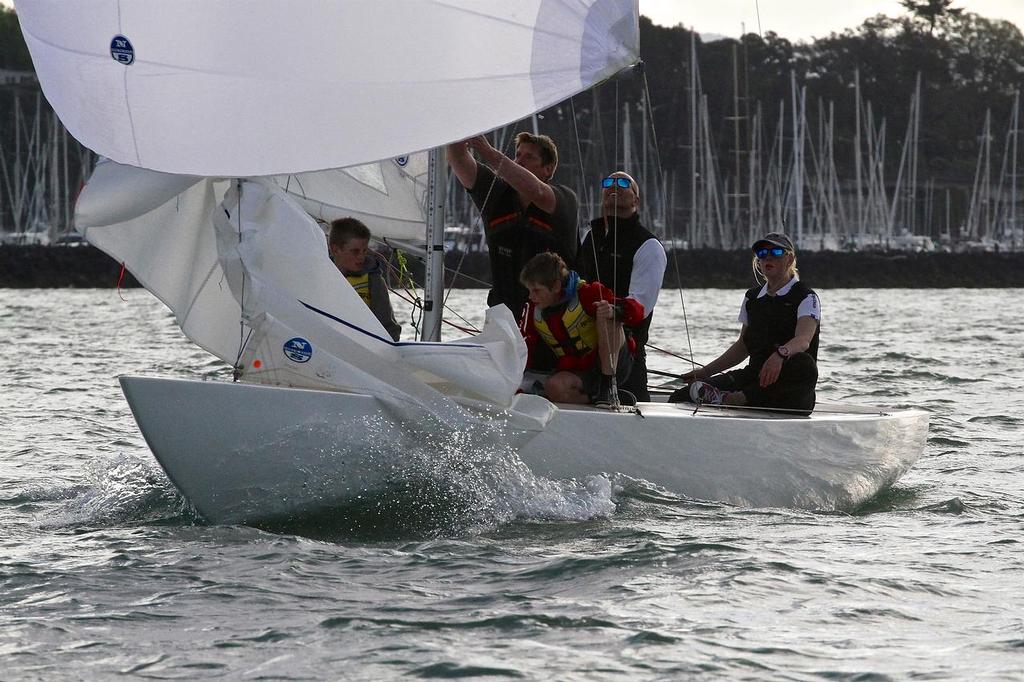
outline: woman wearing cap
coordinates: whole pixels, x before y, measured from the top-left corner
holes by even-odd
[[[796,266],[796,254],[791,240],[783,233],[769,233],[752,245],[755,279],[764,283],[745,292],[739,316],[742,326],[738,339],[720,356],[705,366],[684,374],[679,378],[690,383],[671,396],[670,402],[690,402],[785,409],[809,414],[815,405],[816,361],[819,337],[820,307],[816,293],[800,281]],[[742,369],[724,372],[749,357],[749,364]]]

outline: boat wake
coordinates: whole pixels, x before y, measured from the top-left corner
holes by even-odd
[[[46,528],[151,524],[155,523],[192,524],[198,519],[189,504],[174,488],[163,473],[147,460],[131,455],[123,454],[112,460],[96,460],[86,468],[86,483],[50,493],[61,501],[61,506],[52,513],[47,513],[40,526]]]
[[[330,540],[350,538],[372,540],[477,535],[510,523],[524,521],[581,521],[611,516],[616,509],[611,481],[603,475],[591,476],[584,479],[553,480],[534,474],[503,439],[503,429],[478,423],[438,435],[437,430],[391,443],[390,457],[380,450],[380,442],[367,441],[368,450],[375,451],[373,459],[399,460],[389,483],[312,513],[266,519],[253,524],[262,529]]]
[[[473,532],[484,532],[510,522],[527,520],[580,521],[609,516],[615,512],[612,483],[605,475],[595,475],[580,479],[554,480],[535,474],[519,457],[515,449],[508,445],[503,429],[480,424],[452,432],[441,441],[435,440],[429,448],[420,449],[414,455],[425,471],[429,471],[433,477],[457,491],[460,498],[471,503],[471,512],[464,517],[464,529]]]

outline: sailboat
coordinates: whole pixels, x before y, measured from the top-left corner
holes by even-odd
[[[232,382],[121,376],[121,386],[143,436],[173,484],[212,523],[248,523],[320,513],[415,475],[412,448],[511,453],[538,475],[562,479],[616,471],[684,495],[745,505],[852,510],[898,479],[921,454],[927,432],[927,413],[825,405],[809,417],[652,402],[623,412],[554,404],[520,391],[526,348],[509,310],[502,305],[488,310],[482,332],[462,340],[394,342],[329,260],[318,218],[363,216],[378,236],[414,241],[430,222],[425,253],[437,264],[442,248],[435,191],[444,166],[426,150],[516,121],[596,85],[637,61],[639,16],[636,0],[523,0],[512,4],[474,0],[397,0],[385,3],[248,0],[152,3],[106,0],[69,4],[19,0],[19,18],[46,96],[74,137],[104,157],[77,201],[76,224],[88,241],[117,259],[174,313],[177,324],[192,341],[235,369]]]

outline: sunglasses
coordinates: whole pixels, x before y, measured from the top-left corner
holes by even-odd
[[[627,178],[619,177],[605,177],[601,182],[601,186],[606,189],[616,185],[621,188],[627,189],[631,189],[631,183]]]
[[[766,247],[762,247],[755,250],[755,254],[758,259],[765,259],[769,254],[776,258],[780,258],[787,253],[786,249],[779,247],[774,247],[770,248]]]

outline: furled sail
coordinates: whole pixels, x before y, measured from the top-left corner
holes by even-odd
[[[568,98],[635,62],[638,55],[638,13],[636,0],[330,0],[166,0],[16,0],[17,11],[44,93],[68,130],[87,147],[120,163],[172,173],[220,177],[276,175],[350,166],[422,150],[498,127]]]

